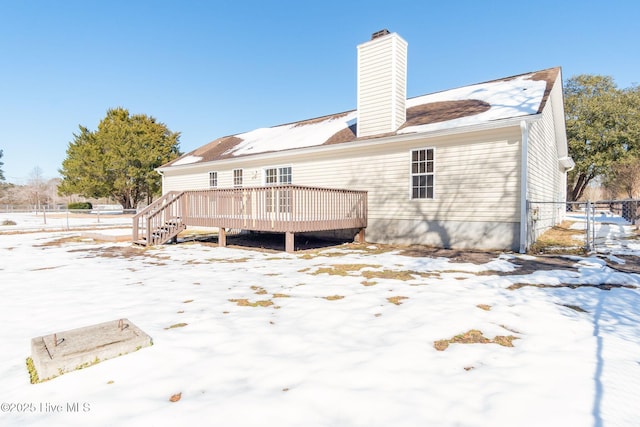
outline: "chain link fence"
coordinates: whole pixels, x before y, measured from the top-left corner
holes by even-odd
[[[589,252],[597,250],[598,241],[598,232],[603,231],[606,226],[613,223],[618,224],[625,222],[632,225],[640,226],[640,200],[634,199],[627,200],[610,200],[571,202],[559,202],[527,201],[527,249],[531,246],[543,233],[566,220],[574,222],[570,227],[575,230],[581,230],[584,234],[584,249]]]

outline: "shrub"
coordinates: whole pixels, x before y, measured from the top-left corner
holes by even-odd
[[[88,210],[92,209],[92,204],[89,202],[76,202],[72,203],[69,203],[67,207],[70,210]]]
[[[1,224],[1,225],[6,226],[17,225],[15,221],[9,220],[3,220]]]

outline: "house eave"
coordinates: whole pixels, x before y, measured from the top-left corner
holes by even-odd
[[[407,133],[347,142],[338,144],[322,145],[248,155],[188,164],[163,167],[155,169],[160,173],[167,171],[187,171],[193,169],[200,169],[209,165],[230,165],[246,163],[248,161],[267,161],[280,158],[284,155],[312,155],[318,153],[337,152],[346,150],[361,149],[383,145],[414,141],[468,133],[511,127],[520,127],[523,121],[531,123],[541,119],[542,114],[535,114],[525,116],[503,119],[476,124],[423,132]]]

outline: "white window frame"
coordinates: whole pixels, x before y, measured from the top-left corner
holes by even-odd
[[[217,188],[218,186],[218,172],[216,171],[210,171],[209,174],[209,188]]]
[[[293,168],[289,165],[284,166],[277,166],[265,167],[263,170],[263,185],[267,186],[270,185],[287,185],[292,184]],[[275,182],[268,182],[268,171],[272,171],[275,170]],[[284,183],[282,179],[284,176],[288,176],[288,180],[284,181]],[[283,175],[283,170],[285,170],[288,169],[288,173]]]
[[[244,177],[243,169],[233,169],[233,186],[234,188],[238,188],[243,187],[244,182],[243,175]]]
[[[423,147],[419,148],[410,149],[409,156],[409,198],[412,200],[434,200],[436,197],[436,151],[435,147]],[[425,176],[427,180],[430,175],[433,182],[431,186],[425,184],[425,197],[414,197],[414,177],[419,177],[421,176]],[[425,167],[423,172],[419,170],[414,172],[414,152],[418,152],[423,150],[425,153]],[[428,170],[429,161],[428,156],[428,151],[432,151],[432,167],[430,173]],[[431,188],[431,197],[429,197],[429,188]],[[417,162],[420,162],[419,158]]]
[[[288,165],[286,166],[281,166],[265,167],[263,174],[263,184],[266,186],[280,186],[292,184],[292,179],[293,171],[292,166]],[[291,194],[290,189],[284,189],[282,190],[276,190],[276,194],[267,193],[266,201],[266,212],[272,212],[278,211],[281,213],[287,213],[291,212]],[[270,178],[275,181],[270,182]]]

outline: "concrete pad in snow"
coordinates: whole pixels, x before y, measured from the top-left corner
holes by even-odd
[[[127,319],[121,319],[38,337],[32,339],[31,344],[33,365],[40,382],[74,370],[87,367],[99,362],[132,352],[144,347],[152,345],[152,338],[145,333]]]

